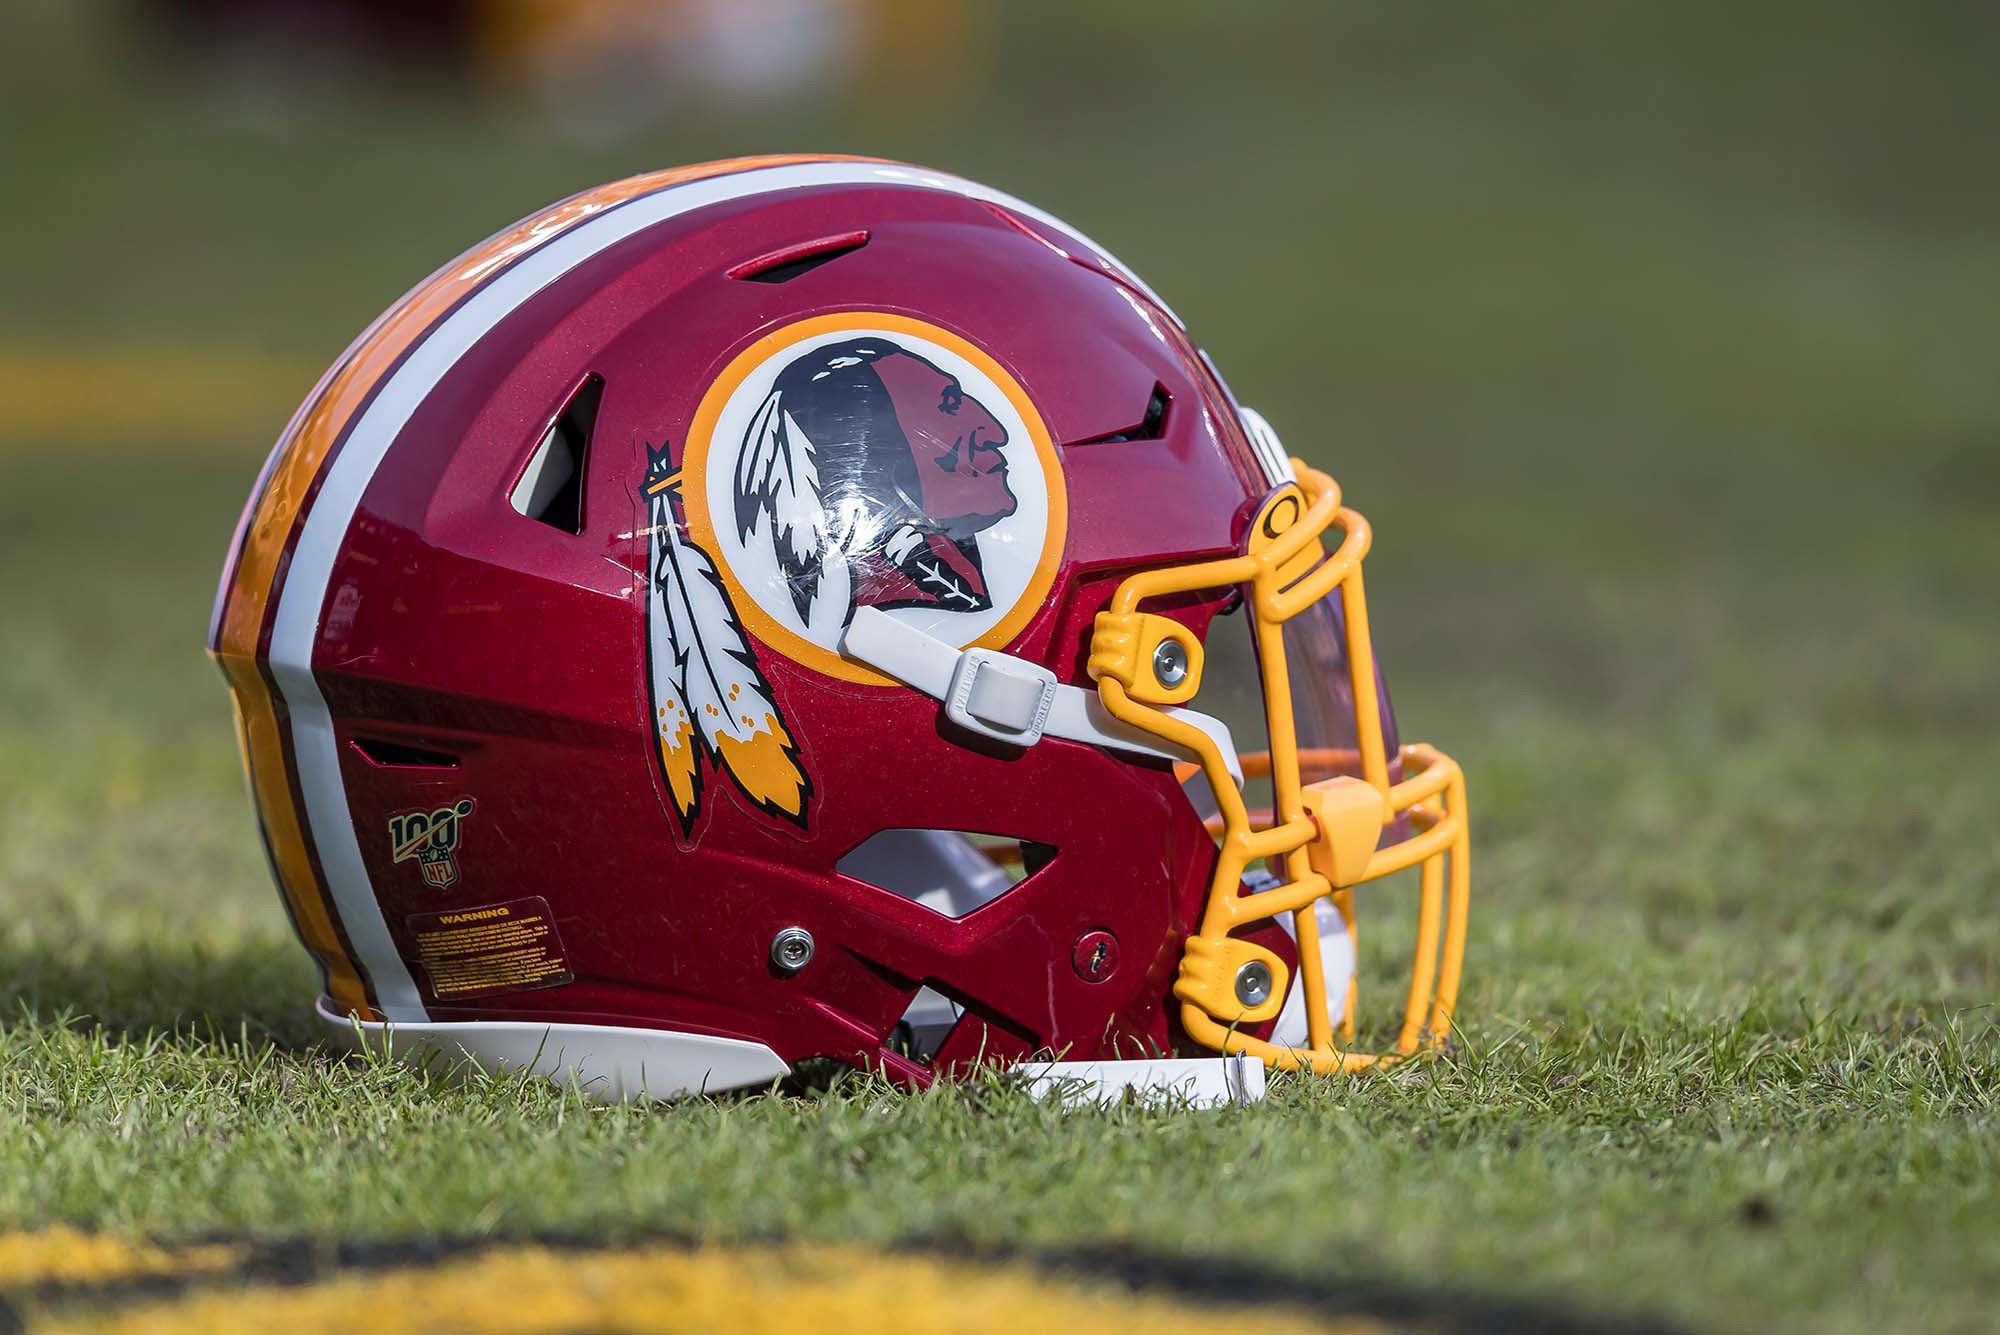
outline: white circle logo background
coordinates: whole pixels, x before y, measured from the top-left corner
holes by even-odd
[[[704,496],[720,559],[766,617],[830,653],[837,653],[852,595],[845,562],[829,560],[808,622],[800,618],[771,539],[769,515],[759,511],[747,536],[735,521],[735,479],[750,427],[779,375],[796,360],[820,348],[857,339],[876,338],[923,358],[956,380],[965,394],[986,408],[1008,435],[1002,450],[1016,511],[974,536],[991,606],[979,612],[957,612],[941,607],[888,608],[889,615],[960,648],[971,645],[1006,618],[1030,588],[1044,552],[1050,514],[1049,481],[1034,441],[1013,400],[978,366],[949,349],[915,335],[862,326],[829,331],[790,343],[754,368],[731,393],[717,419],[707,450]]]

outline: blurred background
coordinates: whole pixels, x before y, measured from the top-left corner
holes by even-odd
[[[2000,12],[1975,6],[935,5],[906,0],[435,0],[13,0],[0,27],[0,757],[9,776],[0,857],[22,969],[43,969],[69,915],[99,918],[94,951],[123,933],[282,941],[235,776],[223,688],[199,650],[215,573],[262,454],[319,372],[380,308],[459,249],[545,202],[600,181],[683,161],[770,150],[838,150],[907,158],[994,183],[1069,219],[1146,274],[1295,450],[1331,467],[1379,532],[1369,582],[1407,733],[1447,743],[1473,774],[1482,852],[1472,1005],[1506,1018],[1674,992],[1724,1003],[1769,986],[1877,1009],[1983,1000],[1996,979],[1995,933],[1965,907],[1990,894],[1992,859],[1965,864],[1962,835],[1991,833],[1969,777],[1994,769],[2000,559],[2000,175],[1994,169]],[[227,994],[118,1002],[164,1022],[205,1006],[239,1019],[246,1004]],[[249,976],[303,980],[304,964],[258,945]],[[75,963],[71,992],[102,1009],[91,965]],[[188,918],[185,886],[213,887],[206,913]]]
[[[1472,785],[1477,896],[1462,1013],[1471,1050],[1522,1052],[1524,1107],[1568,1128],[1545,1163],[1573,1198],[1507,1197],[1494,1177],[1402,1178],[1419,1222],[1394,1229],[1357,1203],[1364,1247],[1411,1274],[1544,1283],[1767,1327],[1800,1304],[1896,1327],[1941,1283],[1989,1317],[1996,1280],[1990,1132],[1936,1142],[1814,1055],[1762,1106],[1703,1081],[1693,1053],[1745,1043],[1934,1042],[1991,1072],[2000,974],[2000,849],[1989,804],[2000,775],[2000,170],[2000,8],[1949,4],[928,4],[911,0],[10,0],[0,8],[0,1026],[84,1015],[114,1034],[213,1026],[298,1049],[313,979],[268,885],[203,628],[231,528],[269,445],[320,372],[381,308],[459,250],[547,202],[598,182],[676,163],[763,151],[832,150],[910,159],[988,182],[1064,217],[1143,273],[1295,451],[1332,470],[1377,530],[1369,571],[1376,634],[1408,737],[1434,739],[1463,761]],[[1584,1149],[1613,1139],[1661,1148],[1600,1193]],[[1423,1140],[1384,1093],[1371,1163]],[[1596,1095],[1554,1052],[1650,1073]],[[1797,1210],[1818,1232],[1716,1232],[1716,1198],[1752,1225]],[[191,1200],[187,1228],[223,1228],[236,1204]]]

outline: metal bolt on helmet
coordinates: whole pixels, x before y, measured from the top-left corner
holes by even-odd
[[[792,926],[780,930],[773,938],[769,953],[771,961],[777,968],[786,973],[796,973],[812,961],[814,950],[814,941],[811,933],[800,927]]]

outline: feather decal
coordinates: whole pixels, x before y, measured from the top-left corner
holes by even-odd
[[[680,683],[685,673],[685,656],[677,656],[674,639],[667,628],[666,605],[659,590],[658,538],[654,539],[648,607],[648,636],[654,720],[663,769],[676,807],[686,828],[697,810],[701,786],[700,766],[693,735],[692,721]]]
[[[672,502],[680,484],[661,457],[648,469],[649,533],[648,643],[654,720],[663,767],[685,833],[690,832],[699,813],[703,789],[701,760],[704,755],[723,769],[747,797],[761,809],[803,825],[811,787],[800,765],[797,746],[744,638],[743,630],[709,556],[686,537]]]
[[[883,552],[923,595],[951,611],[980,612],[993,606],[990,594],[982,579],[975,549],[967,539],[954,542],[945,535],[905,525],[884,545]]]
[[[914,580],[922,587],[933,592],[940,602],[957,610],[977,611],[989,605],[969,591],[965,584],[940,560],[919,558],[910,564]]]
[[[774,390],[760,407],[747,433],[735,480],[735,514],[741,539],[750,538],[760,514],[768,517],[774,554],[788,582],[795,606],[802,620],[808,621],[817,591],[827,544],[827,519],[822,507],[814,446],[793,417],[783,407],[782,394]]]

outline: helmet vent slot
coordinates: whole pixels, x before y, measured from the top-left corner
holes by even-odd
[[[590,439],[601,399],[604,381],[593,373],[583,380],[551,423],[509,495],[513,509],[526,517],[571,534],[581,533],[583,517],[583,485]]]
[[[1134,425],[1103,434],[1065,443],[1064,448],[1100,444],[1163,439],[1172,397],[1164,385],[1156,382],[1142,416]]]
[[[1000,897],[1053,860],[1057,852],[1052,846],[1032,841],[963,831],[905,828],[881,830],[842,857],[835,868],[842,874],[891,893],[952,919],[962,918]]]
[[[768,284],[785,283],[866,246],[869,239],[868,231],[853,231],[779,249],[740,263],[727,271],[731,279]]]
[[[378,768],[405,769],[428,768],[458,768],[460,761],[457,755],[381,738],[367,737],[356,737],[350,740],[350,748],[371,765]]]
[[[964,1014],[965,1007],[927,984],[919,987],[891,1034],[890,1048],[928,1065]]]

